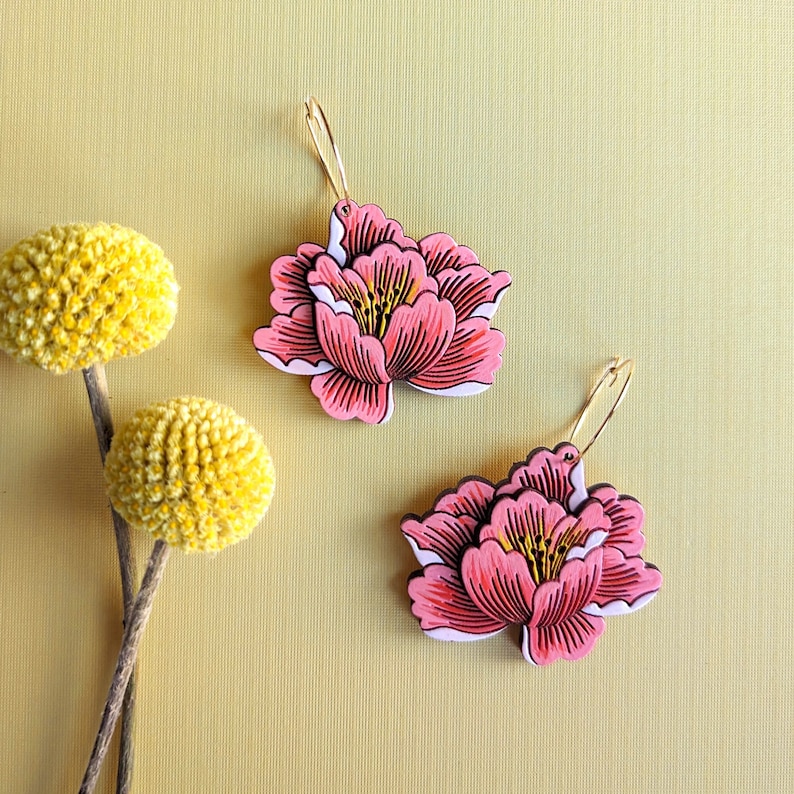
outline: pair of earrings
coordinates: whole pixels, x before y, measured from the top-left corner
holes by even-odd
[[[539,448],[513,467],[505,480],[495,484],[479,477],[465,477],[456,488],[440,493],[429,513],[405,516],[400,526],[421,567],[408,580],[413,612],[425,633],[437,639],[465,641],[489,637],[512,625],[522,626],[521,653],[531,664],[544,665],[559,659],[577,660],[588,654],[605,628],[605,617],[635,611],[652,599],[661,586],[660,571],[642,559],[644,511],[638,501],[607,484],[585,487],[583,458],[622,401],[634,371],[632,360],[611,360],[585,402],[569,440],[552,449]],[[295,254],[279,257],[271,267],[273,321],[255,332],[253,343],[261,357],[280,370],[311,377],[311,388],[326,412],[336,419],[357,418],[372,424],[388,421],[393,411],[392,383],[401,379],[417,389],[441,395],[467,396],[488,389],[500,364],[505,338],[489,324],[512,279],[506,271],[490,272],[481,266],[474,252],[441,232],[414,241],[376,205],[358,206],[350,197],[345,170],[326,118],[316,98],[306,101],[307,122],[323,168],[338,198],[331,214],[328,244],[302,243]],[[598,393],[622,383],[616,399],[591,439],[580,450],[572,443]]]

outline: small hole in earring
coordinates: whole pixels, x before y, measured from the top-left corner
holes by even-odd
[[[574,459],[574,455],[572,453],[568,452],[564,454],[563,458],[566,462],[570,462]]]
[[[343,217],[348,217],[350,214],[350,207],[347,203],[341,207],[340,211]]]

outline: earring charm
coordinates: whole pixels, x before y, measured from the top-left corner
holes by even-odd
[[[434,233],[417,241],[405,234],[401,225],[373,204],[360,206],[351,199],[345,169],[324,113],[315,97],[306,100],[307,121],[320,161],[338,199],[330,215],[329,240],[325,246],[310,242],[299,245],[295,254],[278,257],[271,266],[273,321],[255,332],[252,342],[263,359],[282,371],[311,377],[311,390],[331,417],[343,420],[357,418],[371,424],[387,422],[394,410],[393,382],[404,381],[417,390],[439,395],[462,396],[480,393],[492,384],[505,342],[504,335],[489,324],[512,279],[506,271],[488,272],[472,250],[443,233]]]
[[[536,448],[525,461],[515,464],[506,479],[495,485],[480,477],[465,477],[456,488],[441,493],[425,516],[407,515],[400,526],[422,568],[409,578],[408,589],[414,614],[426,634],[437,639],[458,641],[477,640],[495,635],[511,625],[521,625],[521,651],[528,662],[543,666],[558,659],[579,660],[589,653],[604,630],[606,617],[634,612],[654,598],[663,581],[659,570],[642,559],[644,511],[639,502],[606,483],[587,488],[582,460],[624,397],[633,372],[633,360],[612,360],[591,392],[575,424],[572,441],[599,393],[623,383],[604,421],[580,451],[570,440],[552,449]]]

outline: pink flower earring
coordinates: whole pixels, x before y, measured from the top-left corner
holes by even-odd
[[[480,477],[466,477],[456,488],[439,494],[432,510],[422,517],[407,515],[400,525],[422,568],[409,578],[408,589],[414,613],[425,633],[437,639],[463,641],[487,638],[516,623],[522,627],[521,649],[528,662],[543,666],[558,659],[579,660],[591,651],[605,627],[605,617],[630,613],[650,602],[663,582],[659,571],[640,556],[645,540],[641,530],[645,515],[640,503],[606,483],[586,488],[582,460],[623,399],[633,372],[633,360],[612,360],[586,400],[570,438],[574,440],[596,395],[604,388],[613,388],[623,375],[623,384],[604,421],[581,451],[568,441],[551,449],[537,448],[522,462],[514,465],[507,479],[495,485]]]
[[[371,424],[386,422],[393,412],[393,381],[404,381],[416,389],[434,394],[460,396],[479,393],[489,387],[500,364],[505,337],[489,323],[512,279],[506,271],[490,272],[480,265],[474,252],[441,232],[414,241],[375,204],[360,206],[350,199],[344,166],[324,114],[316,98],[306,100],[308,126],[323,167],[338,199],[331,213],[328,245],[302,243],[294,255],[280,256],[271,267],[272,292],[270,300],[276,314],[270,325],[257,329],[252,342],[263,359],[282,371],[311,377],[311,389],[328,415],[341,420],[357,418]],[[323,152],[322,140],[333,154],[334,169]]]

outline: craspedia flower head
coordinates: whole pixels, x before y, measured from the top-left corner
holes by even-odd
[[[51,227],[17,243],[0,258],[0,347],[15,358],[58,374],[106,362],[114,358],[138,354],[156,345],[165,338],[175,319],[177,288],[172,266],[160,248],[135,231],[121,226],[100,223],[95,225],[75,224]]]
[[[214,553],[247,537],[269,507],[274,489],[274,470],[272,460],[260,434],[230,408],[199,397],[182,397],[165,402],[155,403],[137,412],[114,437],[105,465],[105,477],[111,502],[120,515],[132,525],[147,530],[157,539],[188,552]]]

